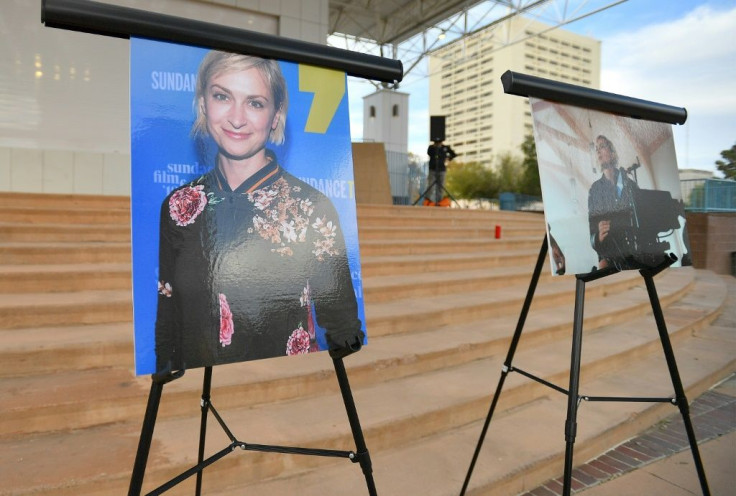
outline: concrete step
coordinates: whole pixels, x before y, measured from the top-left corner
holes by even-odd
[[[450,295],[429,296],[421,299],[391,301],[365,307],[369,336],[375,337],[403,333],[419,332],[425,329],[452,324],[464,324],[468,325],[477,320],[502,316],[517,313],[527,292],[528,284],[520,284],[501,288],[459,293]],[[550,278],[537,287],[534,298],[534,304],[538,309],[572,303],[574,299],[574,281],[570,278]],[[589,287],[588,293],[609,294],[613,292],[630,290],[641,283],[633,274],[628,273],[605,285]],[[671,288],[683,292],[688,291],[693,276],[666,275]]]
[[[418,255],[361,256],[361,270],[363,277],[415,274],[431,272],[460,271],[479,269],[485,269],[508,266],[526,267],[533,268],[535,264],[539,253],[539,249],[534,250],[521,250],[511,253],[507,252],[489,253],[485,251],[453,254],[449,253]]]
[[[538,214],[381,206],[358,206],[369,345],[345,361],[375,469],[380,494],[457,494],[500,373],[544,233],[544,217]],[[0,194],[0,203],[17,216],[0,224],[0,323],[0,366],[0,396],[5,406],[0,421],[0,495],[108,495],[127,491],[151,378],[134,376],[130,291],[130,247],[127,240],[82,243],[63,236],[74,231],[77,237],[113,226],[128,231],[128,199],[12,197]],[[219,366],[214,370],[213,403],[236,435],[247,442],[341,449],[355,449],[328,354],[318,354]],[[582,393],[634,395],[672,394],[643,282],[632,270],[588,284],[586,292]],[[472,484],[472,494],[515,494],[561,474],[565,397],[517,374],[510,375]],[[688,395],[709,386],[734,369],[733,323],[724,327],[711,323],[719,312],[736,308],[734,283],[704,271],[671,268],[655,279]],[[230,455],[205,471],[205,494],[364,494],[365,484],[358,466],[343,460],[249,452]],[[574,277],[551,278],[545,268],[513,365],[566,387],[573,313]],[[146,491],[192,465],[196,459],[202,370],[193,370],[165,387],[147,473]],[[672,410],[666,405],[583,403],[575,459],[606,449],[619,437],[648,426]],[[230,443],[211,418],[208,455]],[[394,254],[370,254],[370,244],[391,246]],[[166,494],[193,494],[190,481]],[[469,242],[479,248],[462,254],[454,244]],[[113,220],[97,213],[118,210]],[[28,238],[10,242],[2,233]],[[501,225],[502,239],[495,239],[495,225]]]
[[[131,263],[81,263],[73,264],[68,264],[6,265],[0,265],[0,293],[68,292],[87,290],[109,289],[130,290],[131,286]]]
[[[523,493],[552,478],[560,477],[564,469],[566,400],[563,395],[548,394],[534,401],[511,410],[497,411],[491,422],[466,495],[506,496]],[[373,449],[376,439],[369,434],[367,444],[372,456],[374,477],[379,494],[420,494],[428,496],[451,496],[460,492],[485,419],[485,411],[481,419],[384,453]],[[574,455],[575,464],[582,463],[631,437],[677,411],[672,405],[659,403],[608,403],[585,403],[580,407]],[[209,474],[205,471],[203,489],[213,496],[232,494],[256,494],[316,496],[326,494],[361,494],[367,487],[358,466],[346,463],[333,462],[290,477],[278,477],[254,483],[235,484],[219,489],[218,479],[222,476],[215,466]],[[692,399],[733,371],[734,363],[721,348],[734,348],[733,335],[706,331],[682,344],[676,351],[680,372],[687,397]],[[591,381],[584,380],[583,387],[608,395],[671,396],[672,390],[666,366],[661,358],[653,355],[624,371],[615,371]],[[486,377],[486,390],[495,391],[497,376]],[[505,387],[500,397],[503,402],[509,392]],[[714,359],[703,366],[701,356]],[[691,465],[682,469],[694,470]]]
[[[131,257],[130,253],[131,249],[129,243],[119,242],[53,243],[11,243],[1,242],[0,247],[0,259],[4,265],[27,264],[56,264],[103,263],[130,263]]]
[[[516,219],[498,219],[491,217],[481,219],[460,215],[421,215],[413,216],[388,214],[382,215],[358,216],[358,222],[359,226],[374,227],[399,227],[408,225],[429,231],[441,231],[454,227],[469,227],[481,224],[490,226],[501,225],[502,229],[506,225],[537,227],[542,237],[544,233],[544,220],[542,216]]]
[[[515,267],[511,266],[488,269],[475,269],[449,272],[427,272],[410,274],[363,277],[363,293],[366,304],[378,303],[408,298],[416,298],[487,289],[495,289],[520,284],[528,284],[532,278],[528,267]],[[549,270],[544,269],[540,277],[544,280],[551,278]]]
[[[4,208],[13,207],[42,208],[69,209],[67,208],[98,209],[129,209],[131,200],[129,196],[118,196],[83,194],[59,194],[37,193],[5,192],[0,192],[0,207]]]
[[[535,482],[562,475],[564,444],[565,397],[550,391],[524,403],[509,406],[520,389],[531,381],[512,373],[506,382],[467,494],[515,495],[535,487]],[[482,427],[482,422],[477,420],[460,427],[407,444],[386,454],[376,452],[372,447],[373,439],[368,437],[368,445],[371,450],[377,487],[381,494],[424,494],[442,496],[457,494],[460,490]],[[575,458],[580,463],[630,437],[675,411],[671,405],[642,403],[584,403],[580,408]],[[734,355],[725,350],[736,348],[733,333],[723,327],[706,327],[712,316],[701,321],[699,325],[673,332],[680,372],[688,396],[691,400],[734,368]],[[584,366],[582,393],[609,395],[671,397],[673,392],[655,330],[649,329],[654,341],[646,345],[656,350],[634,362],[624,361],[604,374],[593,374]],[[215,495],[248,493],[261,494],[339,494],[362,493],[365,483],[358,468],[345,463],[335,462],[291,477],[276,478],[253,484],[239,484],[207,493]],[[537,358],[520,348],[517,353],[518,361],[540,364],[543,370],[553,363],[546,355],[553,355],[554,362],[569,363],[569,343],[554,349],[547,349]],[[599,354],[613,343],[614,339],[596,340],[597,336],[585,333],[583,361],[594,362],[596,357],[585,356]],[[624,333],[624,339],[616,340],[619,344],[631,339],[642,344],[645,337],[641,327],[621,326],[611,331]],[[485,374],[491,395],[496,388],[502,357],[497,357],[495,373]],[[678,312],[692,312],[701,301],[696,299],[678,308]],[[698,289],[701,298],[712,300],[718,289],[712,286],[707,292]],[[698,362],[707,358],[710,362],[704,367]],[[672,321],[671,310],[667,309],[668,320]]]
[[[503,358],[502,353],[458,366],[352,388],[382,493],[389,494],[456,494],[474,447]],[[0,462],[6,494],[120,494],[127,486],[141,422],[130,421],[82,429],[0,440]],[[496,417],[479,464],[472,488],[494,494],[516,494],[515,486],[541,482],[557,471],[563,446],[564,397],[515,373],[507,380]],[[232,396],[220,390],[220,379],[230,377],[230,365],[215,369],[213,403],[238,438],[250,443],[346,449],[354,447],[339,395],[304,395],[297,399],[237,408],[219,407]],[[304,494],[348,494],[364,484],[359,468],[347,462],[310,457],[246,452],[230,455],[205,471],[206,494],[242,493],[281,494]],[[585,333],[581,392],[590,394],[670,396],[671,389],[656,332],[642,333],[644,321]],[[734,368],[734,333],[706,327],[699,302],[718,287],[696,284],[693,302],[684,298],[679,312],[696,311],[692,319],[701,325],[670,325],[683,380],[691,396]],[[199,419],[197,402],[190,403],[185,414],[180,403],[162,403],[146,481],[146,491],[195,464]],[[615,404],[587,403],[581,408],[576,455],[580,461],[607,447],[616,437],[629,436],[672,411],[667,405]],[[569,367],[569,342],[526,347],[523,340],[517,354],[517,363],[532,364],[535,372],[551,380],[564,377]],[[208,430],[208,455],[230,443],[213,423]],[[192,371],[167,387],[190,380],[197,386],[202,372]],[[38,470],[65,457],[64,471]],[[295,362],[328,358],[324,354],[290,359]],[[102,404],[109,395],[98,384],[95,391]],[[346,360],[351,378],[355,374],[352,362],[366,350]],[[717,312],[718,305],[713,304],[710,313]],[[605,370],[596,364],[607,361]],[[34,460],[33,467],[21,460]],[[634,348],[634,359],[626,359]]]
[[[61,372],[82,371],[95,368],[114,367],[126,370],[132,370],[134,361],[133,340],[133,322],[117,322],[82,325],[32,327],[0,332],[0,377],[9,377],[40,376],[40,382],[48,381],[47,375]]]
[[[372,205],[362,204],[357,206],[357,214],[360,219],[394,217],[410,219],[423,218],[456,218],[474,221],[479,224],[487,222],[506,221],[516,225],[527,223],[544,225],[544,216],[540,213],[513,211],[446,208],[429,208],[410,206],[384,205]]]
[[[77,224],[18,224],[2,222],[0,226],[0,238],[5,242],[90,242],[130,242],[130,227],[124,223],[106,225],[102,224],[93,225]]]
[[[369,240],[360,242],[361,256],[425,255],[423,254],[471,253],[480,251],[493,252],[525,250],[531,250],[540,248],[542,237],[525,237],[500,239],[488,238],[465,239],[465,238],[451,240],[447,238],[441,239],[424,237],[411,240]]]
[[[359,223],[359,235],[361,242],[377,240],[404,240],[425,239],[429,235],[427,228],[416,227],[409,225],[397,227],[379,226],[365,226]],[[474,226],[458,227],[447,227],[442,234],[432,228],[431,233],[436,236],[441,234],[440,239],[444,239],[447,244],[460,239],[495,238],[496,234],[495,225],[478,223]],[[537,237],[540,244],[544,234],[544,227],[536,224],[528,226],[512,224],[501,228],[500,239],[514,239],[520,237]]]
[[[3,222],[10,223],[45,224],[61,223],[66,224],[130,224],[130,213],[128,209],[114,208],[88,208],[84,207],[74,208],[32,207],[21,207],[9,206],[3,210]]]
[[[126,367],[131,364],[131,357],[123,351],[131,349],[132,323],[125,323],[39,327],[35,326],[21,329],[11,333],[0,333],[0,376],[13,376],[36,373],[34,363],[42,363],[37,373],[49,371],[87,369],[93,364]],[[406,287],[400,286],[400,277],[388,277],[377,280],[366,280],[366,304],[369,310],[375,306],[381,312],[382,308],[378,303],[403,299],[408,309],[414,306],[411,298],[423,299],[425,296],[492,289],[507,288],[513,283],[514,289],[510,294],[515,295],[516,301],[506,302],[504,307],[511,310],[505,316],[500,313],[492,319],[481,320],[476,323],[480,328],[493,328],[501,321],[506,329],[515,327],[512,322],[505,321],[521,308],[530,275],[525,273],[514,274],[502,269],[499,274],[474,274],[475,282],[468,276],[464,286],[454,281],[463,279],[466,274],[458,273],[426,274],[435,277],[435,282],[446,278],[450,283],[441,286],[445,291],[431,290],[430,285],[420,283]],[[453,341],[463,342],[460,338],[467,331],[464,319],[458,319],[454,325],[441,327],[441,333],[455,332],[459,335]],[[606,288],[607,294],[629,288],[629,273],[618,276],[628,282],[619,282]],[[383,341],[373,335],[373,323],[369,319],[368,324],[371,346]],[[411,348],[411,343],[401,343],[394,345],[399,349]],[[39,347],[38,343],[54,342],[54,346]],[[595,297],[603,292],[591,290],[590,296]],[[78,279],[85,280],[86,271],[78,274]],[[67,281],[74,282],[77,278],[67,277]],[[565,285],[556,287],[566,290],[570,289]],[[403,360],[395,357],[388,362]],[[372,291],[374,284],[378,286],[376,292]],[[477,355],[471,355],[469,359],[476,359]],[[555,322],[551,315],[548,322]],[[309,375],[308,371],[301,371],[302,374]],[[425,276],[425,283],[431,279]],[[386,294],[394,296],[385,299]],[[373,295],[379,296],[375,302]],[[476,348],[480,343],[474,342]]]
[[[32,327],[127,322],[132,321],[132,303],[130,291],[118,290],[95,290],[57,293],[35,293],[5,294],[0,301],[0,333]]]
[[[130,387],[129,378],[129,360],[122,365],[108,370],[95,369],[87,370],[60,370],[52,377],[39,374],[5,378],[0,385],[0,398],[15,392],[7,407],[7,414],[0,421],[0,432],[11,436],[45,430],[77,429],[126,419],[139,402],[140,389]],[[414,336],[401,334],[381,339],[371,339],[364,351],[352,358],[351,384],[360,387],[464,365],[502,351],[500,347],[507,347],[518,315],[508,315],[507,318],[479,321],[471,328],[460,324],[430,327]],[[329,364],[316,355],[307,360],[291,361],[290,357],[249,363],[228,365],[225,379],[219,382],[228,399],[225,408],[246,407],[336,392],[336,385],[330,374]],[[58,352],[71,360],[97,352],[111,359],[124,348],[123,326],[75,328],[36,329],[20,336],[0,334],[9,376],[25,349],[54,332],[63,335]],[[588,291],[588,314],[585,322],[587,330],[638,318],[645,313],[629,300],[643,297],[641,287],[628,293],[602,295],[594,290]],[[536,310],[538,317],[530,319],[524,336],[526,342],[536,346],[565,339],[572,324],[573,306],[568,305],[554,309]],[[178,406],[170,408],[171,412],[182,411],[189,404],[196,403],[199,393],[196,383],[179,381],[167,388],[167,402]],[[89,404],[88,397],[79,395],[79,385],[97,381],[108,384],[107,392],[95,394],[95,404]],[[668,289],[660,296],[664,305],[676,298],[677,292]],[[677,325],[695,325],[696,319],[688,318]],[[610,300],[616,303],[615,311],[607,307]],[[28,369],[31,364],[22,362],[21,369]],[[62,407],[66,415],[54,416]],[[39,418],[36,422],[28,422],[29,417]],[[55,357],[50,363],[58,363],[60,357]],[[79,352],[80,347],[87,349],[88,353]],[[706,315],[715,315],[711,308]]]

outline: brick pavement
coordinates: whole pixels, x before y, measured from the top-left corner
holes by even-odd
[[[678,411],[636,437],[625,442],[591,461],[574,469],[572,475],[572,493],[579,493],[587,489],[682,451],[690,449],[681,414]],[[736,396],[720,393],[716,387],[704,393],[690,404],[690,416],[699,445],[736,430]],[[560,496],[563,490],[562,477],[547,482],[521,496]],[[728,381],[736,381],[736,376],[732,376]]]

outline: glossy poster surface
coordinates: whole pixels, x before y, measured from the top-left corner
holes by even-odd
[[[530,98],[547,229],[550,266],[553,274],[581,274],[608,267],[626,270],[657,266],[671,253],[679,260],[672,266],[691,265],[691,260],[672,131],[670,124],[633,119],[571,106]]]
[[[136,374],[145,374],[319,351],[356,339],[365,343],[365,330],[345,74],[331,70],[140,39],[131,39],[131,116],[133,277]]]

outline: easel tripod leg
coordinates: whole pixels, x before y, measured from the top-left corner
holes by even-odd
[[[334,365],[338,382],[356,446],[358,461],[364,474],[368,490],[370,496],[377,496],[377,493],[373,476],[371,459],[365,441],[345,368],[342,358],[333,358]]]
[[[579,383],[581,360],[584,307],[585,283],[581,278],[577,278],[572,343],[570,377],[569,381],[567,415],[565,426],[565,437],[566,441],[565,462],[563,481],[563,496],[569,496],[571,492],[571,484],[573,464],[573,455],[577,426],[577,412],[579,400]]]
[[[653,313],[657,327],[675,393],[675,399],[681,414],[693,457],[701,488],[704,496],[710,496],[708,484],[689,412],[689,406],[682,383],[661,307],[652,275],[642,272],[652,307]]]
[[[150,450],[156,419],[163,388],[163,382],[159,382],[154,380],[151,385],[147,406],[135,460],[129,488],[128,496],[140,496],[148,458]]]
[[[204,458],[205,444],[206,440],[207,420],[211,398],[211,389],[212,367],[206,367],[204,371],[203,387],[201,399],[201,412],[200,435],[198,453],[198,465],[203,463]],[[200,496],[202,483],[203,474],[202,470],[197,472],[196,479],[196,496]]]
[[[507,375],[511,371],[513,358],[520,339],[523,328],[530,309],[533,298],[541,273],[547,253],[547,237],[545,236],[542,243],[535,267],[526,296],[509,349],[507,354],[499,381],[470,464],[464,483],[461,490],[460,496],[464,496],[467,489],[476,463],[485,438],[502,389]]]

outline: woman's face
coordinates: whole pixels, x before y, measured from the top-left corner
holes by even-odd
[[[228,71],[211,78],[201,103],[205,113],[208,131],[218,145],[220,152],[232,159],[248,159],[264,149],[271,131],[275,128],[280,117],[280,109],[276,109],[270,88],[261,73],[255,67],[244,70]]]
[[[611,151],[610,146],[607,141],[603,140],[602,138],[598,138],[596,142],[596,149],[599,162],[604,169],[612,166],[613,155]]]

